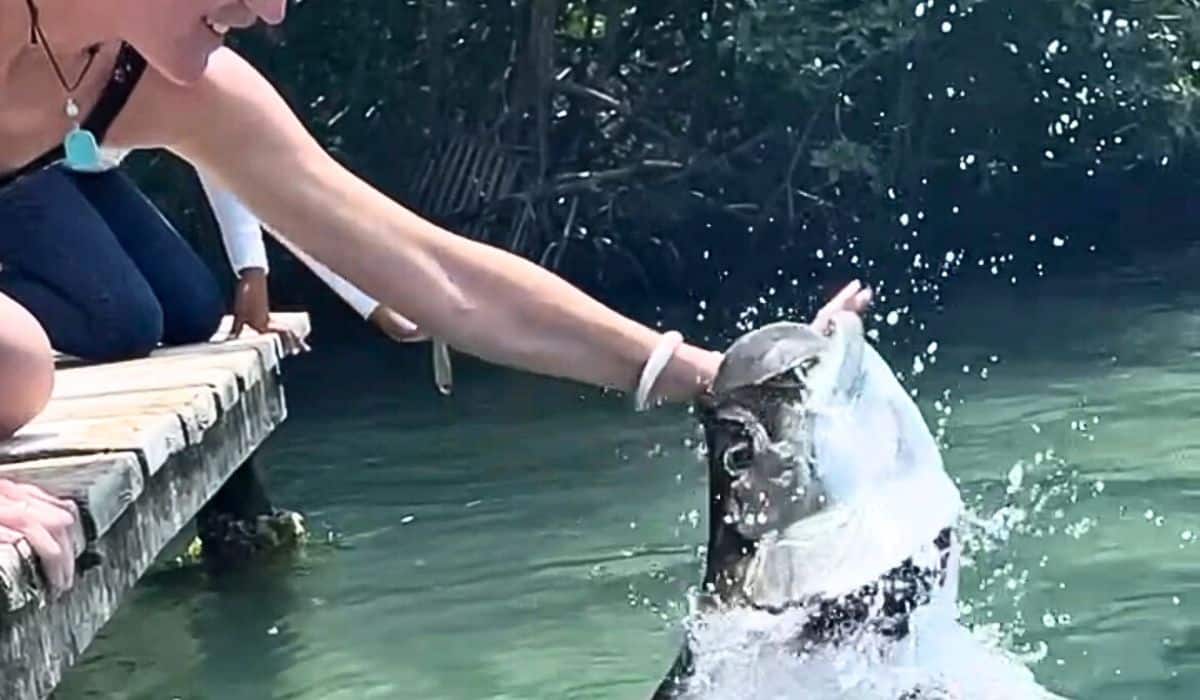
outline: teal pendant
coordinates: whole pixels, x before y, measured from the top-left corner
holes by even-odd
[[[65,155],[65,166],[75,171],[90,172],[97,172],[103,169],[100,149],[94,135],[89,131],[76,126],[66,136],[63,143]]]

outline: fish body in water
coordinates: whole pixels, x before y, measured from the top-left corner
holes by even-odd
[[[865,340],[860,319],[852,313],[836,314],[826,334],[798,323],[774,323],[743,335],[730,346],[711,390],[696,406],[705,436],[709,483],[709,531],[702,591],[696,596],[685,647],[653,698],[795,697],[879,698],[889,700],[990,697],[956,690],[941,669],[925,673],[930,634],[960,649],[972,638],[957,622],[959,542],[954,528],[964,509],[959,491],[945,471],[937,445],[915,404],[875,349]],[[870,694],[837,675],[861,676],[864,659],[905,669]],[[745,689],[746,679],[774,665],[780,695]],[[823,659],[841,670],[828,674],[829,693],[818,691],[813,664]],[[1052,698],[1050,694],[1016,694],[1007,686],[999,698]],[[808,669],[788,686],[788,669]],[[720,691],[722,683],[743,691]]]

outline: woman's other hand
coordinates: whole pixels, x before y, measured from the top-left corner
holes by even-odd
[[[0,542],[14,545],[24,539],[37,555],[51,590],[51,595],[56,598],[74,585],[76,552],[74,539],[74,529],[79,521],[78,507],[70,500],[55,498],[36,486],[0,478]]]

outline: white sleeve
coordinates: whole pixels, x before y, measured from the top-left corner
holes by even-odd
[[[230,192],[218,186],[207,178],[203,172],[197,169],[198,176],[209,201],[218,224],[229,261],[234,271],[238,273],[248,268],[261,268],[265,272],[269,270],[263,237],[261,223],[247,207]]]
[[[104,170],[110,170],[119,168],[126,156],[130,153],[130,149],[119,149],[101,146],[99,149],[100,161]]]
[[[272,230],[268,229],[274,238],[307,266],[328,286],[364,319],[368,318],[379,305],[377,301],[318,261],[307,254],[283,236]]]

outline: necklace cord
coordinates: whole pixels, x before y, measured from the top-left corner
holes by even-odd
[[[92,66],[99,51],[99,46],[92,46],[87,49],[88,59],[73,86],[69,86],[57,61],[50,47],[47,39],[40,25],[38,9],[33,0],[26,0],[30,16],[31,43],[41,45],[60,83],[69,96],[77,89],[84,79]]]

